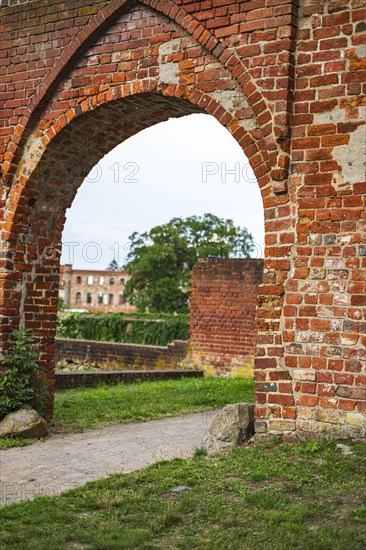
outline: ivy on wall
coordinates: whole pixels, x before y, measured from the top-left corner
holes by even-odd
[[[184,314],[139,314],[135,318],[132,314],[111,313],[106,315],[100,314],[79,314],[58,315],[56,336],[62,338],[86,339],[90,340],[164,346],[175,340],[188,340],[188,334],[189,316]]]

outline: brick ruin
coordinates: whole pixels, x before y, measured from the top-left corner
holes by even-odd
[[[137,309],[124,299],[123,294],[126,284],[130,276],[123,270],[97,270],[73,269],[71,264],[60,265],[59,297],[63,300],[65,306],[69,309],[75,309],[102,312],[135,312]]]
[[[263,259],[238,259],[208,258],[199,260],[192,272],[191,280],[190,313],[189,363],[211,375],[252,376],[253,372],[257,341],[256,318],[256,311],[258,288],[263,279]]]
[[[1,196],[0,201],[0,350],[6,354],[12,329],[22,324],[32,328],[38,339],[41,364],[47,367],[51,390],[54,384],[55,333],[61,239],[66,212],[85,176],[104,154],[135,133],[158,122],[196,112],[209,113],[228,129],[247,155],[256,176],[263,200],[266,242],[263,283],[259,287],[257,311],[258,335],[255,364],[257,432],[293,438],[325,434],[359,437],[365,434],[365,266],[366,262],[365,201],[365,18],[364,0],[206,0],[198,2],[187,0],[52,0],[48,1],[2,0],[0,9],[1,41],[1,93],[4,106],[0,113]]]

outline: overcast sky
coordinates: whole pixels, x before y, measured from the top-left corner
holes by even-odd
[[[230,133],[211,116],[203,114],[193,114],[179,119],[172,119],[144,130],[118,146],[102,159],[81,185],[73,204],[67,213],[67,221],[64,229],[62,263],[73,263],[75,268],[92,269],[105,269],[114,256],[122,264],[128,252],[129,237],[134,231],[143,232],[155,226],[168,222],[171,218],[212,213],[224,218],[232,218],[237,225],[248,227],[257,245],[252,257],[263,257],[264,244],[263,209],[260,193],[253,173],[243,152]]]

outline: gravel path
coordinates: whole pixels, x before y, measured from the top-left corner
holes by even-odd
[[[109,425],[101,429],[84,431],[83,433],[51,435],[44,442],[38,441],[30,446],[0,451],[0,506],[33,498],[39,495],[57,495],[64,491],[107,476],[113,473],[124,473],[143,468],[158,461],[191,456],[195,449],[202,446],[202,438],[215,412],[210,412],[190,414],[151,421]]]

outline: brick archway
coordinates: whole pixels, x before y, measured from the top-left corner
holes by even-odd
[[[105,97],[99,97],[100,105],[87,103],[76,110],[74,118],[63,127],[59,120],[66,115],[58,117],[47,133],[40,149],[40,142],[32,136],[33,146],[24,157],[18,184],[13,186],[9,195],[10,208],[6,215],[11,215],[12,219],[8,234],[4,240],[8,245],[10,251],[16,247],[17,252],[14,256],[15,272],[9,268],[5,277],[11,283],[16,281],[22,291],[15,293],[10,284],[9,293],[14,310],[8,313],[15,326],[20,323],[31,328],[38,337],[38,345],[41,351],[40,362],[43,367],[48,369],[51,385],[53,384],[54,348],[62,230],[65,222],[66,209],[70,207],[78,189],[93,166],[114,147],[140,130],[173,117],[179,117],[198,112],[207,112],[220,119],[248,153],[253,153],[251,158],[264,198],[270,193],[267,163],[251,138],[238,127],[238,122],[220,105],[206,94],[197,93],[190,96],[190,101],[183,98],[188,92],[173,85],[164,89],[164,93],[150,92],[135,93],[122,98],[104,102]],[[22,264],[25,256],[27,264]]]
[[[145,0],[141,2],[118,0],[65,0],[65,12],[58,10],[58,2],[27,1],[17,6],[11,1],[1,3],[3,31],[11,35],[2,55],[6,90],[5,128],[0,135],[2,161],[0,297],[0,348],[6,353],[10,330],[22,322],[35,329],[40,339],[40,362],[49,365],[52,380],[58,263],[64,214],[83,178],[103,154],[138,130],[171,117],[199,111],[214,115],[232,134],[250,160],[260,186],[265,212],[266,244],[264,282],[261,286],[257,314],[260,329],[256,362],[256,415],[266,433],[309,436],[325,431],[354,436],[363,435],[362,420],[365,407],[363,388],[364,313],[361,308],[366,290],[362,276],[365,248],[361,220],[364,204],[364,179],[357,149],[362,145],[363,104],[361,94],[363,11],[346,2],[336,6],[329,0],[322,7],[310,0],[298,9],[296,0],[272,1],[225,2],[222,6],[177,0]]]
[[[211,114],[230,131],[250,160],[264,200],[270,201],[273,195],[270,156],[271,147],[265,137],[268,132],[268,117],[260,117],[265,108],[260,96],[250,86],[251,102],[238,81],[225,66],[227,59],[221,47],[219,53],[223,60],[217,58],[198,40],[164,16],[159,16],[158,23],[167,32],[161,32],[161,41],[153,44],[138,39],[134,55],[148,61],[128,78],[126,74],[111,67],[111,55],[98,53],[98,46],[91,46],[59,84],[32,131],[28,129],[23,153],[8,196],[8,208],[4,217],[11,219],[5,239],[9,251],[17,247],[18,252],[13,254],[15,270],[8,269],[4,276],[10,284],[7,297],[11,296],[13,308],[9,314],[14,326],[21,323],[33,328],[39,339],[40,363],[48,369],[51,386],[53,382],[54,341],[60,248],[66,208],[70,207],[79,186],[94,165],[114,147],[138,131],[169,118],[200,112]],[[123,13],[99,40],[106,47],[109,35],[120,37],[119,29],[125,30],[135,16],[137,31],[141,26],[141,20],[153,29],[152,35],[156,37],[157,13],[136,4],[131,10]],[[116,84],[100,92],[100,86],[89,85],[84,76],[92,58],[97,55],[111,72],[102,72]],[[131,67],[131,39],[120,39],[120,49],[116,56],[122,65],[127,62]],[[277,318],[282,306],[282,298],[277,298]],[[172,73],[172,67],[181,74],[178,80]],[[217,38],[209,47],[217,50]],[[11,281],[21,289],[14,292]],[[260,105],[257,114],[251,106]],[[280,202],[287,202],[289,198],[281,197]],[[239,65],[231,61],[234,70]],[[187,25],[193,22],[192,18],[188,18]]]

